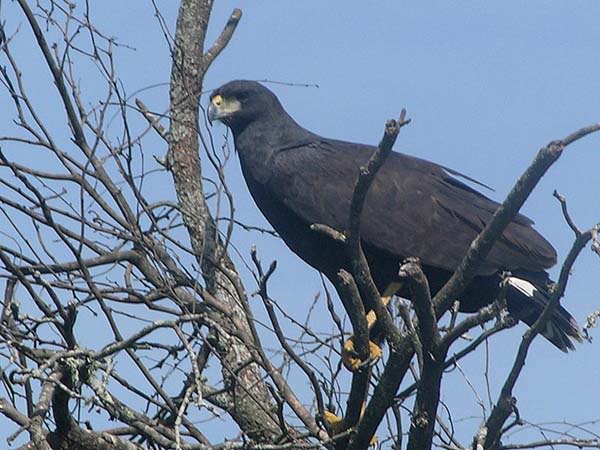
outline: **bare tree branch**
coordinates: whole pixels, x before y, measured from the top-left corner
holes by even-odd
[[[270,297],[276,264],[263,268],[254,249],[248,256],[237,246],[235,230],[276,234],[238,220],[225,169],[233,150],[226,139],[221,147],[203,128],[200,104],[204,75],[232,38],[243,13],[235,8],[213,44],[205,41],[214,0],[182,0],[173,33],[155,0],[152,8],[172,62],[168,112],[157,112],[138,97],[149,88],[167,90],[163,83],[129,92],[131,86],[118,67],[127,44],[103,32],[94,22],[92,2],[18,0],[10,6],[23,13],[25,27],[9,16],[0,21],[0,95],[7,99],[0,136],[0,218],[3,241],[0,247],[0,282],[6,283],[0,301],[0,416],[12,426],[6,443],[24,450],[219,450],[366,449],[377,431],[382,446],[425,450],[434,446],[455,450],[472,447],[500,450],[554,446],[599,447],[596,435],[584,424],[539,441],[501,444],[511,429],[527,422],[516,412],[513,393],[532,342],[559,301],[576,258],[589,241],[597,253],[598,226],[582,232],[568,213],[565,199],[555,192],[566,221],[576,238],[544,314],[525,335],[496,405],[492,405],[486,354],[485,380],[491,414],[468,446],[461,443],[452,418],[457,414],[439,398],[445,373],[459,370],[486,416],[488,409],[460,362],[514,322],[503,311],[503,298],[463,318],[457,304],[449,321],[437,322],[477,271],[477,267],[543,175],[569,144],[600,129],[595,123],[543,148],[471,248],[447,286],[432,301],[428,283],[416,259],[407,259],[398,273],[411,294],[412,310],[404,300],[385,306],[371,276],[361,244],[361,215],[369,189],[406,120],[404,110],[398,121],[390,121],[377,149],[357,177],[346,231],[314,223],[312,228],[338,242],[351,263],[335,283],[346,314],[341,313],[324,283],[325,303],[316,292],[303,317]],[[371,359],[373,315],[364,309],[372,307],[391,350],[384,366]],[[351,343],[357,360],[366,362],[349,379],[340,360],[340,342]],[[239,269],[243,267],[256,278],[258,305],[250,299]],[[22,42],[37,50],[25,55],[41,67],[38,74],[23,70]],[[176,199],[156,188],[169,171],[173,179]],[[332,428],[323,419],[340,409],[344,418]],[[39,103],[40,86],[58,101]],[[213,432],[215,422],[228,431],[221,436]],[[349,321],[353,338],[345,341]]]
[[[494,449],[499,446],[504,424],[513,411],[516,400],[512,394],[515,385],[523,369],[528,352],[533,341],[546,325],[551,316],[552,312],[558,304],[564,293],[571,270],[579,254],[592,238],[594,231],[598,226],[581,234],[577,237],[562,266],[558,282],[552,287],[550,299],[543,312],[533,325],[524,334],[511,370],[504,383],[498,400],[485,424],[486,432],[484,449]]]

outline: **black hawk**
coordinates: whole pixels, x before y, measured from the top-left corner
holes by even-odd
[[[238,80],[226,83],[211,94],[207,118],[221,121],[232,131],[244,178],[258,207],[289,248],[307,263],[322,273],[337,287],[339,270],[350,266],[341,243],[311,228],[311,224],[323,224],[340,231],[346,230],[352,194],[360,166],[365,164],[376,149],[372,146],[325,138],[304,129],[285,111],[275,94],[258,82]],[[405,297],[410,294],[401,288],[397,293],[399,263],[411,256],[419,257],[433,295],[444,285],[463,258],[471,243],[486,225],[499,205],[458,179],[459,173],[428,161],[392,151],[371,186],[362,209],[361,240],[374,281],[382,295],[396,294]],[[499,292],[503,272],[510,271],[506,295],[507,307],[512,316],[532,326],[548,301],[549,278],[546,270],[557,262],[555,249],[532,227],[533,221],[519,214],[503,233],[460,298],[460,311],[473,312],[495,300]],[[574,348],[572,339],[580,341],[581,335],[575,319],[560,305],[554,312],[542,334],[563,352]]]

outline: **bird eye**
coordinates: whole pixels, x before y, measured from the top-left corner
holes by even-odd
[[[237,95],[237,99],[241,102],[245,102],[248,98],[248,93],[246,92],[242,92]]]

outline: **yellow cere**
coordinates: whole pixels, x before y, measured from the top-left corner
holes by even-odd
[[[212,102],[215,106],[221,106],[222,102],[223,104],[223,99],[221,95],[217,95],[213,97]]]

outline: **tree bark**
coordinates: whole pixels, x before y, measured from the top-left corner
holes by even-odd
[[[183,0],[180,6],[172,58],[172,66],[170,90],[170,116],[169,147],[167,161],[172,174],[179,204],[196,258],[201,267],[208,290],[219,301],[225,304],[238,318],[235,326],[231,318],[220,313],[218,325],[211,330],[211,342],[221,362],[223,379],[233,402],[232,417],[244,432],[251,438],[259,442],[272,442],[280,433],[269,391],[261,376],[259,366],[253,362],[251,352],[242,342],[227,331],[235,329],[240,323],[245,325],[243,332],[251,336],[244,309],[245,295],[241,281],[233,263],[221,246],[215,222],[206,204],[202,182],[198,135],[199,107],[204,75],[213,59],[227,43],[241,15],[239,10],[234,11],[221,36],[207,53],[203,53],[205,37],[213,2],[209,0]]]

